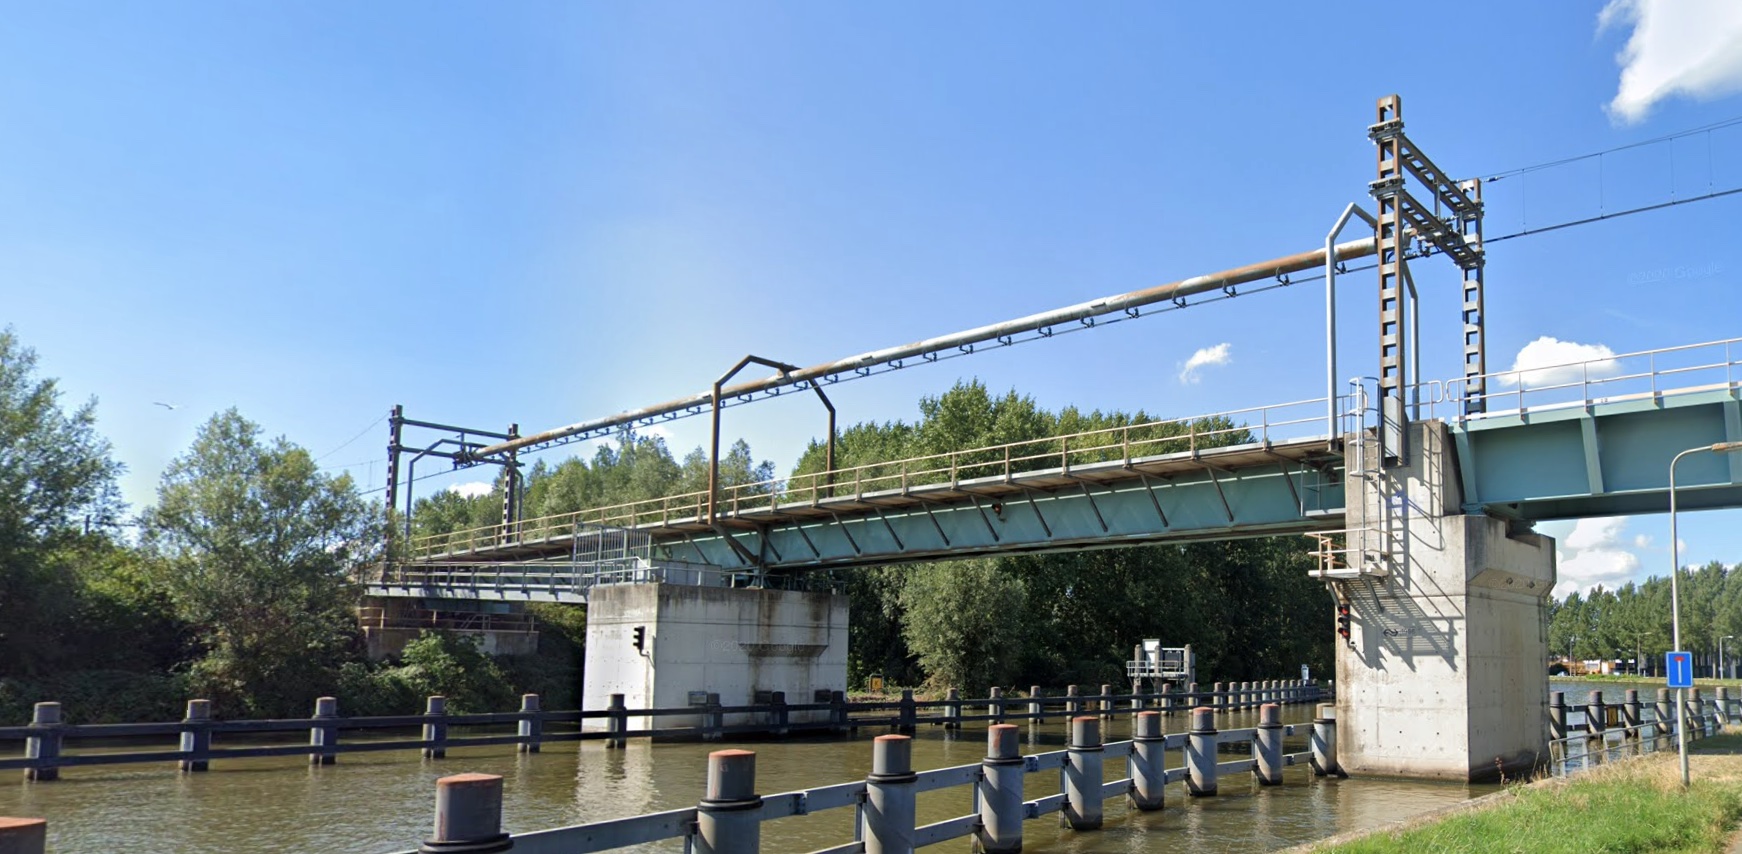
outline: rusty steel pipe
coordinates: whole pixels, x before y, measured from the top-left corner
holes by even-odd
[[[1073,321],[1079,321],[1296,272],[1324,267],[1330,254],[1339,262],[1375,254],[1375,240],[1365,238],[1336,244],[1332,254],[1321,248],[1133,291],[934,338],[878,350],[738,384],[643,408],[550,430],[480,448],[474,452],[474,458],[484,458],[566,438],[573,435],[620,426],[651,417],[712,407],[719,400],[778,388],[802,385],[828,376],[903,359],[977,344]]]

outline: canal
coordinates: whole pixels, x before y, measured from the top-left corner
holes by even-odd
[[[53,852],[165,851],[188,852],[381,852],[411,849],[430,832],[435,778],[466,770],[504,776],[506,829],[517,832],[693,806],[703,791],[707,752],[727,746],[757,750],[759,788],[763,794],[861,779],[870,771],[871,738],[883,731],[866,729],[850,737],[698,744],[633,742],[624,750],[608,750],[599,742],[547,744],[543,753],[524,757],[502,747],[451,750],[446,760],[425,761],[412,752],[346,754],[332,767],[310,767],[285,758],[224,761],[202,774],[181,774],[166,766],[108,766],[65,768],[60,781],[28,784],[17,778],[0,782],[0,814],[48,817]],[[1092,834],[1062,830],[1051,816],[1025,824],[1026,852],[1203,850],[1250,851],[1277,849],[1350,830],[1377,826],[1489,792],[1495,787],[1366,778],[1354,780],[1315,779],[1305,767],[1290,767],[1285,786],[1261,789],[1244,778],[1223,781],[1218,798],[1187,799],[1183,784],[1168,787],[1168,808],[1158,813],[1127,812],[1122,800],[1108,801],[1106,829]],[[852,809],[841,809],[765,824],[764,851],[806,851],[851,839]],[[985,726],[967,725],[958,733],[923,724],[915,737],[914,766],[926,769],[977,762],[985,753]],[[920,822],[936,821],[969,812],[967,788],[921,794]],[[1024,729],[1024,754],[1064,748],[1066,722],[1060,717]],[[1255,712],[1220,714],[1220,729],[1253,726]],[[1119,715],[1108,725],[1108,741],[1129,738],[1129,716]],[[1285,722],[1307,723],[1312,705],[1284,706]],[[1124,762],[1109,761],[1108,780],[1124,776]],[[1170,716],[1168,732],[1184,730],[1186,715]],[[1304,750],[1305,736],[1288,740],[1287,751]],[[636,850],[682,851],[680,842]],[[968,849],[961,840],[936,850]]]

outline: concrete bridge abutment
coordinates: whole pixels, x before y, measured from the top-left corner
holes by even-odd
[[[1409,426],[1408,458],[1385,469],[1353,467],[1347,483],[1351,560],[1365,563],[1365,574],[1331,583],[1339,602],[1350,608],[1349,638],[1338,637],[1337,682],[1340,763],[1347,772],[1479,781],[1524,775],[1546,757],[1547,681],[1546,603],[1556,580],[1554,540],[1499,517],[1463,514],[1454,452],[1443,422],[1419,422]],[[1375,460],[1377,449],[1367,446],[1365,459]]]

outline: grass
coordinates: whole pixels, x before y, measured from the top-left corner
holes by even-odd
[[[1703,739],[1691,761],[1692,788],[1683,793],[1676,754],[1669,752],[1616,763],[1566,779],[1515,786],[1471,810],[1312,850],[1354,854],[1388,854],[1394,852],[1567,852],[1573,854],[1613,852],[1725,852],[1742,810],[1742,734]]]

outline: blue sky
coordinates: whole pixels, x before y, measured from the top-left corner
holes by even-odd
[[[1315,247],[1343,204],[1366,200],[1375,155],[1364,134],[1377,96],[1401,92],[1410,134],[1453,174],[1485,176],[1742,116],[1742,28],[1730,3],[1623,0],[1616,3],[1469,3],[1437,23],[1386,4],[1010,4],[596,3],[8,4],[0,57],[0,313],[75,400],[96,396],[102,427],[129,468],[124,490],[135,507],[150,502],[160,471],[211,413],[231,405],[373,487],[381,486],[385,410],[401,402],[413,418],[538,430],[698,391],[745,353],[807,364]],[[971,375],[1057,405],[1189,415],[1322,394],[1322,294],[1308,284],[840,386],[833,393],[845,421],[913,417],[915,399]],[[1615,353],[1737,337],[1740,197],[1496,244],[1490,249],[1489,360],[1497,371],[1540,337]],[[1742,183],[1742,127],[1491,184],[1489,234]],[[1618,581],[1666,563],[1667,519],[1559,524],[1567,584]],[[795,397],[729,411],[727,425],[784,468],[823,424],[811,400]],[[1441,258],[1413,268],[1424,293],[1425,375],[1458,372],[1456,271]],[[1373,371],[1371,273],[1344,289],[1342,358],[1350,373]],[[1703,513],[1683,523],[1688,560],[1742,560],[1734,513]],[[706,436],[695,419],[668,427],[680,455]],[[476,479],[475,471],[419,485],[429,489]]]

